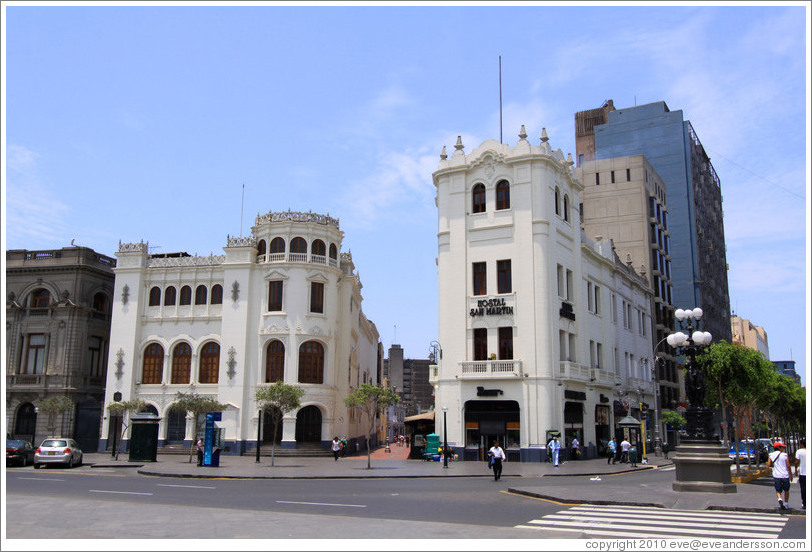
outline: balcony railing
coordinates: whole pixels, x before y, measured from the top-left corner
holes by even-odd
[[[520,377],[522,373],[522,364],[520,360],[492,360],[490,361],[468,361],[460,362],[460,377],[467,379],[486,379],[503,378]]]
[[[72,375],[17,374],[7,375],[7,384],[9,388],[16,387],[62,389],[74,389],[103,388],[104,384],[104,378],[100,376]]]
[[[272,253],[257,256],[256,263],[283,263],[287,262],[308,263],[322,265],[328,265],[335,268],[338,267],[338,260],[334,258],[323,255],[317,255],[313,254],[309,255],[309,260],[307,253]]]
[[[588,382],[592,379],[592,369],[586,365],[581,365],[574,362],[566,361],[561,361],[559,368],[559,374],[562,379],[568,380]]]

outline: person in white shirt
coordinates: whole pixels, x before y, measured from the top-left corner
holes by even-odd
[[[621,463],[629,463],[629,450],[632,444],[625,437],[621,443],[622,456],[621,459]]]
[[[785,450],[785,446],[781,441],[776,441],[773,446],[776,450],[769,455],[767,466],[772,467],[772,471],[774,482],[774,487],[776,492],[780,510],[789,509],[789,499],[790,485],[792,477],[789,458]]]
[[[578,437],[573,437],[571,444],[571,454],[572,460],[576,460],[578,459],[579,447],[579,442],[577,438]]]
[[[805,500],[806,490],[805,486],[807,455],[806,457],[805,439],[801,439],[799,442],[799,448],[796,452],[795,459],[795,474],[798,478],[802,502],[802,509],[805,509]]]
[[[493,459],[493,464],[492,468],[494,472],[494,480],[497,481],[501,478],[502,468],[502,462],[506,460],[506,456],[503,449],[499,446],[498,441],[494,441],[492,447],[488,453]]]

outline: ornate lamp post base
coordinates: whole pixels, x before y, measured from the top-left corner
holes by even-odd
[[[676,448],[673,460],[676,470],[675,480],[672,484],[672,490],[680,492],[694,492],[737,493],[737,487],[731,480],[730,461],[727,449],[716,440],[684,440]]]

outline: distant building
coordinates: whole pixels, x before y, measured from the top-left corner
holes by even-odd
[[[778,372],[793,379],[797,384],[801,385],[801,378],[799,374],[798,375],[795,368],[796,362],[791,360],[789,361],[773,361],[774,366]]]
[[[754,325],[750,320],[742,318],[736,315],[731,315],[731,325],[732,339],[731,343],[740,345],[761,352],[765,358],[769,360],[769,349],[767,333],[763,327]]]
[[[86,247],[67,247],[48,250],[10,250],[6,252],[6,415],[8,431],[13,437],[32,441],[35,446],[48,435],[48,418],[37,412],[39,402],[48,397],[65,395],[74,403],[75,408],[55,418],[55,432],[60,436],[73,437],[84,451],[95,452],[99,442],[110,330],[115,260]]]
[[[553,149],[544,130],[539,145],[530,145],[523,126],[515,147],[489,139],[466,154],[460,137],[451,156],[443,150],[433,180],[437,190],[439,311],[438,354],[429,379],[435,387],[435,413],[447,407],[448,441],[460,457],[469,460],[482,459],[494,440],[502,444],[511,460],[541,461],[550,436],[557,433],[565,443],[577,436],[586,457],[595,456],[610,437],[625,434],[617,424],[628,412],[640,419],[639,404],[654,405],[654,386],[645,359],[651,357],[651,290],[648,281],[618,257],[608,239],[592,240],[581,229],[577,213],[583,186],[560,149]]]
[[[111,368],[107,378],[106,401],[142,399],[159,419],[159,444],[189,443],[196,437],[186,413],[170,410],[177,392],[196,393],[228,405],[218,426],[225,430],[224,444],[232,455],[255,449],[259,431],[264,443],[279,442],[282,448],[327,448],[335,435],[345,436],[366,446],[369,425],[342,401],[355,386],[379,382],[381,357],[378,330],[362,311],[361,282],[349,253],[341,253],[343,235],[338,220],[322,214],[274,211],[257,217],[249,237],[228,237],[223,255],[149,254],[147,243],[123,243],[118,247],[110,353]],[[260,415],[253,397],[256,387],[281,381],[304,388],[301,409],[285,413],[281,427],[274,427],[269,410]],[[102,450],[114,439],[119,420],[105,420]]]
[[[671,266],[673,293],[671,303],[676,308],[702,307],[704,313],[701,327],[713,335],[714,340],[731,340],[730,313],[721,188],[720,182],[707,153],[689,121],[684,120],[681,110],[671,111],[663,101],[617,110],[609,99],[599,108],[576,113],[576,146],[579,166],[590,160],[603,160],[643,154],[665,184],[668,202]]]
[[[388,352],[389,357],[383,360],[383,372],[389,387],[393,387],[401,398],[401,402],[390,409],[389,419],[391,423],[389,434],[390,440],[393,435],[405,434],[406,429],[403,423],[405,417],[428,411],[434,408],[433,387],[429,381],[429,368],[432,362],[427,359],[404,359],[404,352],[400,344],[392,344]]]

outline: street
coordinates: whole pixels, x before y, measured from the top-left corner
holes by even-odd
[[[205,538],[210,539],[428,539],[491,539],[674,538],[805,538],[805,517],[733,512],[696,512],[628,507],[611,510],[604,507],[583,508],[513,494],[506,491],[518,478],[493,482],[492,478],[326,479],[261,480],[168,478],[138,475],[134,470],[84,467],[72,469],[9,468],[6,472],[6,526],[8,539],[70,538],[79,539]],[[639,487],[642,494],[659,477],[670,477],[666,472],[648,471],[618,476],[612,480]],[[589,485],[601,484],[586,477],[543,477],[545,486]]]

